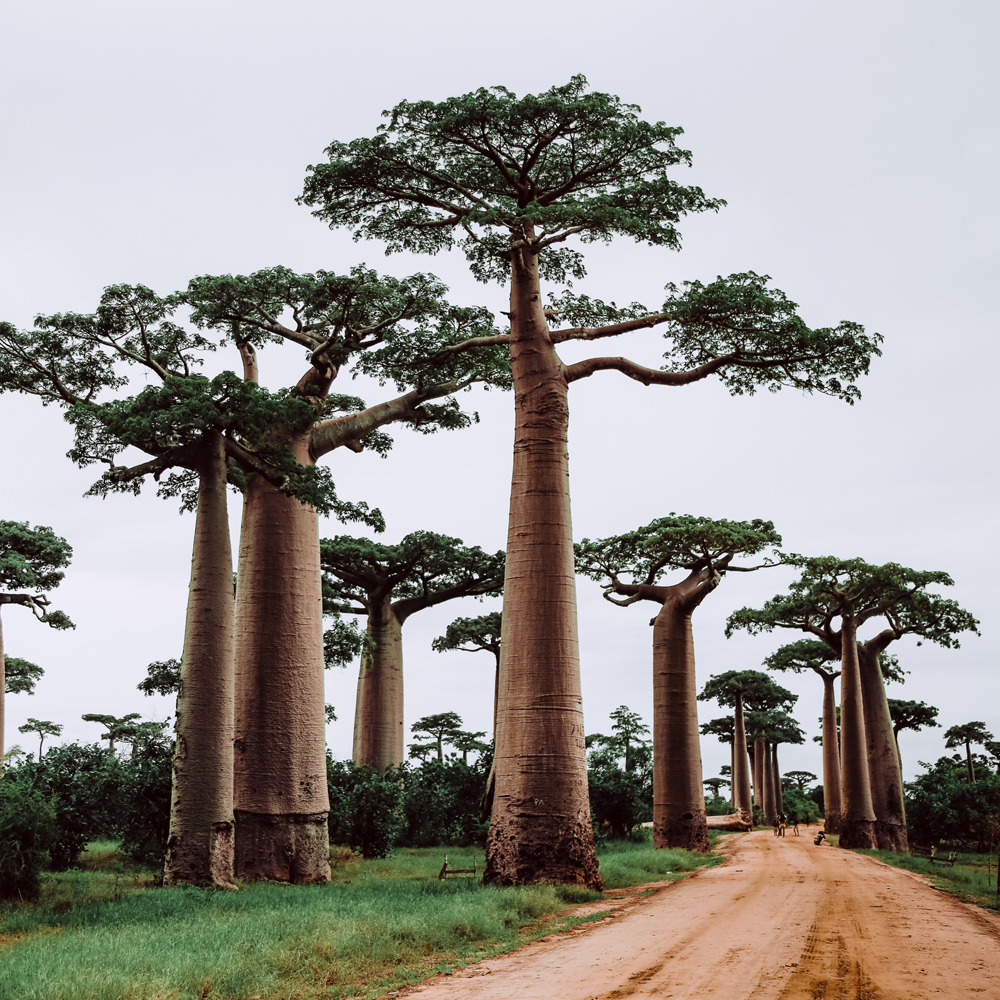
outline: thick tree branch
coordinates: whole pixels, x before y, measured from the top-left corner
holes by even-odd
[[[568,383],[590,376],[598,371],[605,370],[618,371],[645,385],[687,385],[705,378],[737,359],[735,354],[722,356],[687,372],[666,372],[642,366],[622,357],[605,357],[584,360],[565,367],[564,374]]]

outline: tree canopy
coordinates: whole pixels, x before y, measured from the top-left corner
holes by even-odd
[[[908,729],[916,731],[928,727],[941,727],[937,721],[938,709],[925,703],[911,700],[887,699],[893,726],[894,735],[898,736],[899,732]]]
[[[321,564],[324,574],[325,604],[329,610],[342,613],[368,614],[374,604],[391,597],[396,615],[400,622],[414,612],[459,596],[497,595],[503,588],[504,552],[489,554],[477,546],[465,547],[461,540],[427,531],[409,533],[395,546],[345,535],[321,540]]]
[[[459,617],[449,624],[444,635],[436,638],[432,641],[432,649],[438,652],[457,650],[468,651],[487,651],[493,653],[499,663],[502,620],[502,612],[492,612],[473,618]]]
[[[63,569],[69,565],[72,555],[72,549],[68,542],[45,526],[30,527],[28,522],[0,521],[0,587],[5,591],[22,588],[32,593],[0,593],[0,603],[27,605],[39,620],[56,629],[75,628],[69,618],[61,611],[49,611],[50,601],[45,592],[57,588],[64,576]]]
[[[790,711],[798,699],[798,695],[779,685],[768,675],[763,672],[752,670],[729,671],[713,676],[707,681],[698,697],[702,701],[714,699],[724,707],[736,708],[737,695],[741,695],[746,711],[766,712],[776,709]]]
[[[44,674],[43,668],[22,658],[10,656],[5,656],[5,694],[33,693],[36,684]]]
[[[605,599],[624,606],[642,598],[640,593],[631,593],[637,587],[654,585],[663,573],[673,568],[695,573],[705,569],[714,579],[728,572],[747,571],[754,568],[731,565],[736,555],[756,555],[768,547],[780,545],[781,539],[770,522],[757,519],[749,522],[735,522],[673,513],[634,531],[594,541],[586,538],[575,545],[577,572],[603,585]],[[625,600],[618,600],[613,594],[629,594]],[[762,565],[772,565],[772,560],[766,558]]]
[[[810,633],[840,652],[840,632],[833,629],[833,621],[842,615],[845,601],[850,603],[859,627],[867,621],[882,618],[887,622],[883,635],[886,643],[907,634],[950,648],[958,648],[957,632],[971,631],[978,635],[978,621],[953,600],[939,595],[927,588],[954,585],[951,577],[942,571],[918,571],[892,563],[876,566],[859,559],[840,560],[834,557],[810,557],[788,554],[783,561],[799,569],[801,576],[789,586],[788,593],[771,598],[761,609],[744,608],[730,615],[725,629],[728,637],[741,628],[755,635],[778,628],[792,628]]]

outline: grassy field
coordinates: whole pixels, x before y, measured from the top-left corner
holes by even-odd
[[[332,851],[334,874],[330,884],[308,887],[265,883],[245,884],[240,892],[155,887],[153,873],[127,870],[114,851],[114,843],[91,844],[79,870],[48,876],[38,905],[9,904],[0,911],[0,1000],[281,1000],[377,996],[397,986],[519,946],[536,937],[598,917],[550,916],[573,905],[601,899],[601,894],[577,887],[485,888],[473,877],[441,881],[436,878],[446,852],[453,867],[472,863],[474,850],[437,848],[399,851],[387,860],[365,861],[343,848]],[[647,843],[613,842],[599,848],[601,869],[608,889],[676,878],[721,858],[680,851],[654,851]]]
[[[857,852],[874,857],[888,864],[927,876],[932,883],[966,901],[996,912],[1000,912],[1000,899],[997,895],[997,858],[985,855],[959,852],[954,866],[942,862],[933,863],[928,859],[886,851],[866,849]]]

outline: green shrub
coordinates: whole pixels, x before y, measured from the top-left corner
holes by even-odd
[[[385,778],[369,767],[357,767],[351,762],[334,761],[328,751],[327,756],[327,777],[331,805],[328,822],[331,843],[345,844],[362,853],[365,858],[385,858],[392,850],[401,825],[402,790],[399,781],[391,771]]]
[[[0,899],[35,900],[40,894],[40,874],[50,861],[49,850],[57,842],[58,832],[52,807],[41,794],[34,790],[10,781],[2,781],[0,785]]]

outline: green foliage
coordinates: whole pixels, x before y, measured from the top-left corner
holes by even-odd
[[[33,694],[36,682],[43,676],[44,671],[41,667],[21,658],[10,656],[5,656],[5,694],[12,694],[24,693]]]
[[[926,845],[945,843],[967,846],[976,845],[983,852],[990,841],[990,820],[1000,817],[1000,777],[984,769],[974,784],[967,780],[965,764],[960,758],[943,757],[933,764],[919,763],[927,770],[906,786],[905,805],[911,843]]]
[[[593,734],[586,737],[589,793],[592,815],[595,825],[609,824],[613,836],[627,837],[641,823],[652,819],[652,745],[647,738],[650,729],[641,722],[641,717],[624,706],[620,706],[611,713],[612,735]]]
[[[173,746],[162,737],[162,732],[147,730],[138,733],[133,745],[131,755],[118,761],[120,778],[116,792],[120,797],[112,830],[120,839],[120,851],[134,862],[161,871],[165,857],[169,831]]]
[[[765,659],[763,665],[770,670],[799,673],[807,669],[830,672],[837,676],[839,671],[830,671],[827,665],[839,661],[839,655],[829,644],[815,639],[803,639],[784,645]]]
[[[668,296],[661,311],[669,317],[663,336],[672,343],[663,359],[670,370],[692,370],[711,364],[731,395],[752,395],[762,386],[775,393],[785,386],[832,396],[852,404],[861,394],[852,381],[868,373],[872,356],[880,356],[881,335],[866,335],[861,324],[845,321],[832,328],[810,329],[797,314],[797,306],[779,290],[766,288],[770,277],[748,272],[721,277],[706,285],[697,281],[684,283],[682,292],[673,284],[667,286]]]
[[[784,789],[782,793],[782,808],[789,823],[811,824],[819,822],[822,814],[819,806],[812,798],[808,796],[800,786]]]
[[[519,98],[504,87],[484,88],[440,103],[403,101],[388,113],[375,138],[333,143],[325,150],[330,162],[310,167],[301,200],[332,227],[352,226],[355,238],[384,240],[388,252],[410,251],[433,253],[459,244],[479,280],[506,280],[513,242],[522,240],[530,252],[539,254],[543,275],[559,281],[584,274],[580,253],[556,245],[577,234],[583,242],[608,241],[617,234],[650,244],[678,248],[680,239],[676,224],[685,213],[720,208],[722,201],[706,198],[699,188],[681,186],[667,176],[670,168],[690,162],[690,154],[675,145],[681,129],[639,119],[640,109],[605,93],[587,93],[586,78],[576,75],[566,85]]]
[[[970,722],[965,724],[953,726],[945,731],[945,748],[952,748],[973,745],[984,745],[992,740],[993,736],[986,728],[984,722]]]
[[[18,727],[18,731],[25,734],[30,733],[37,733],[40,739],[39,748],[39,760],[41,760],[43,744],[46,736],[57,736],[61,734],[62,730],[62,725],[46,720],[40,720],[29,717],[26,723]]]
[[[893,725],[893,730],[896,735],[907,728],[916,731],[928,727],[941,727],[937,721],[938,709],[923,702],[909,701],[894,699],[887,699],[889,710]]]
[[[30,758],[7,771],[2,784],[11,783],[39,794],[44,798],[54,818],[55,832],[49,845],[53,870],[60,871],[72,867],[88,841],[112,832],[116,825],[117,811],[124,804],[121,797],[121,764],[106,748],[93,744],[70,743],[51,748],[38,762]]]
[[[601,584],[607,594],[611,594],[623,574],[629,575],[633,584],[653,585],[665,570],[682,569],[692,572],[704,569],[722,574],[741,568],[729,565],[735,556],[758,554],[768,547],[780,545],[781,540],[772,523],[758,519],[740,522],[671,513],[639,529],[617,536],[592,541],[586,538],[575,545],[577,572]]]
[[[852,608],[859,625],[871,619],[884,617],[895,638],[910,633],[948,648],[958,648],[957,632],[971,631],[978,635],[978,621],[954,601],[927,590],[931,586],[950,586],[954,581],[942,571],[917,571],[892,563],[875,566],[858,559],[841,560],[833,557],[809,557],[788,554],[783,561],[800,569],[801,575],[790,587],[787,594],[774,597],[759,610],[744,608],[730,615],[726,629],[727,637],[740,628],[757,635],[778,628],[791,628],[811,632],[839,651],[839,635],[832,631],[832,622],[848,608]]]
[[[439,761],[436,757],[417,765],[407,764],[397,771],[404,785],[404,823],[399,835],[399,844],[408,846],[453,845],[464,846],[484,843],[489,824],[480,821],[480,806],[493,758],[492,746],[480,743],[485,748],[471,765],[452,754]]]
[[[0,587],[7,590],[20,589],[42,592],[55,589],[64,577],[63,569],[68,566],[72,556],[72,549],[66,540],[56,535],[51,528],[39,525],[32,529],[27,522],[0,521]]]
[[[697,699],[703,701],[715,699],[721,706],[735,708],[738,696],[742,696],[744,707],[747,712],[765,712],[775,709],[791,710],[799,697],[778,684],[769,676],[759,671],[749,670],[729,671],[710,677]]]
[[[384,776],[369,767],[356,767],[350,762],[336,762],[327,751],[327,778],[331,804],[328,822],[331,843],[347,845],[359,851],[367,858],[384,858],[391,852],[401,825],[400,810],[403,794],[399,779],[391,772]]]
[[[38,898],[40,891],[40,876],[49,861],[49,850],[56,840],[57,834],[51,807],[42,795],[30,788],[7,779],[0,783],[0,900],[33,900]]]
[[[456,597],[494,595],[502,592],[505,554],[502,550],[490,555],[477,546],[465,547],[461,540],[427,531],[417,531],[405,536],[397,545],[388,545],[361,538],[342,536],[321,540],[321,565],[324,575],[324,613],[369,613],[372,606],[391,594],[396,615],[401,622],[414,612]]]
[[[415,734],[425,734],[431,738],[430,742],[426,745],[418,744],[411,746],[411,758],[420,756],[412,752],[415,747],[435,748],[438,760],[443,760],[443,746],[445,742],[451,743],[452,739],[461,731],[462,719],[454,712],[443,712],[420,718],[411,725],[411,732]]]
[[[502,631],[502,612],[492,612],[475,618],[458,618],[449,624],[444,635],[436,638],[432,642],[432,649],[438,652],[457,650],[468,651],[488,651],[494,654],[498,664]]]
[[[816,781],[817,775],[807,771],[799,770],[787,771],[782,776],[782,787],[784,791],[794,787],[805,794],[805,787],[809,782]]]
[[[147,677],[136,686],[146,697],[157,693],[164,696],[175,695],[179,692],[181,665],[179,659],[169,659],[165,661],[154,661],[147,666]]]

